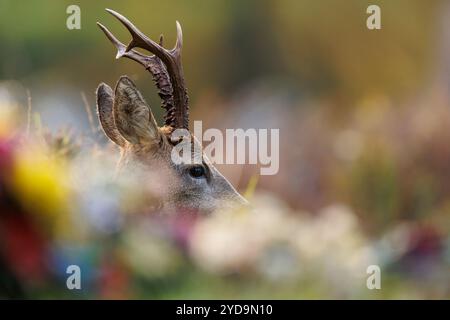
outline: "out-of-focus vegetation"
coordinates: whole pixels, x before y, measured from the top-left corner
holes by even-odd
[[[22,2],[1,0],[0,11],[0,295],[17,297],[186,298],[450,298],[450,43],[450,7],[445,1],[376,1],[382,8],[382,30],[370,31],[365,28],[367,1],[158,1],[101,2],[81,1],[82,30],[68,31],[65,26],[67,2],[34,1]],[[182,23],[184,34],[183,62],[191,100],[191,120],[204,120],[203,128],[280,128],[280,172],[274,176],[261,176],[251,201],[255,212],[225,212],[206,219],[191,216],[161,217],[145,208],[128,182],[110,183],[117,154],[95,128],[90,128],[80,91],[93,106],[95,88],[101,80],[113,85],[122,73],[132,76],[160,119],[161,114],[149,74],[134,62],[114,59],[114,49],[94,23],[99,20],[125,41],[130,38],[124,28],[103,10],[107,6],[122,13],[154,39],[163,31],[168,46],[174,42],[176,19]],[[251,166],[223,166],[219,167],[243,193],[259,168]],[[83,290],[66,290],[66,265],[80,264],[83,274]],[[375,263],[382,269],[382,290],[366,289],[366,268]],[[28,120],[29,102],[33,109]]]

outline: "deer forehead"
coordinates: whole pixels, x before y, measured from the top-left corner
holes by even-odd
[[[155,158],[162,159],[169,161],[171,159],[171,155],[175,146],[179,145],[179,143],[183,143],[183,140],[178,141],[174,142],[171,138],[171,135],[174,129],[170,127],[165,126],[158,129],[161,134],[160,137],[161,138],[160,143],[156,144],[150,141],[143,141],[137,144],[128,143],[124,150],[128,153],[131,153],[138,156],[151,156]],[[190,134],[188,142],[186,142],[190,144],[189,150],[190,148],[192,159],[201,159],[207,164],[212,166],[211,161],[203,154],[203,150],[202,145],[194,135]]]

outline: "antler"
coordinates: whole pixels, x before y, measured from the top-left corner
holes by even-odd
[[[165,49],[162,45],[163,38],[161,35],[159,44],[150,39],[138,29],[126,18],[120,14],[110,9],[105,9],[120,21],[129,31],[132,36],[132,41],[126,46],[122,43],[105,27],[101,24],[97,22],[98,25],[113,44],[118,50],[116,58],[125,57],[136,61],[141,64],[151,73],[159,91],[158,93],[162,100],[162,106],[166,109],[165,124],[177,128],[183,128],[188,129],[189,119],[188,121],[189,111],[187,90],[185,84],[181,60],[182,38],[182,32],[180,24],[176,21],[177,31],[177,39],[174,48],[170,50]],[[155,54],[151,56],[145,55],[133,49],[135,48],[141,48]]]

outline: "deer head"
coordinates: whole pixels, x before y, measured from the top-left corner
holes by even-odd
[[[97,90],[97,106],[100,123],[107,137],[121,148],[122,156],[119,165],[119,175],[137,171],[142,182],[159,186],[159,199],[164,208],[172,209],[177,208],[198,210],[202,212],[211,212],[217,209],[247,203],[246,201],[220,173],[203,153],[199,143],[189,131],[189,117],[188,97],[184,79],[181,60],[182,40],[181,25],[177,22],[177,39],[174,48],[170,50],[163,48],[163,38],[157,43],[146,36],[122,15],[110,9],[105,9],[126,27],[132,36],[132,40],[127,46],[122,43],[102,24],[97,24],[117,49],[117,58],[126,57],[141,64],[150,72],[158,90],[165,113],[163,126],[159,128],[150,108],[132,81],[126,76],[122,76],[118,81],[114,90],[104,83],[100,84]],[[193,145],[193,156],[201,159],[192,163],[177,163],[172,160],[172,149],[185,140]],[[185,129],[186,135],[178,135],[175,139],[173,134],[176,129]],[[144,55],[133,48],[145,49],[154,55]]]

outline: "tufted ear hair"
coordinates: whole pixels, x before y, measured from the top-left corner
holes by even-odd
[[[113,91],[107,84],[101,83],[98,87],[96,92],[97,104],[97,110],[100,123],[103,130],[106,136],[112,141],[116,144],[122,147],[125,147],[126,141],[121,135],[117,129],[113,117]]]
[[[149,106],[145,101],[133,82],[126,76],[122,76],[116,84],[113,107],[113,117],[117,128],[121,135],[129,142],[133,144],[148,143],[159,143],[161,138],[158,126]]]

